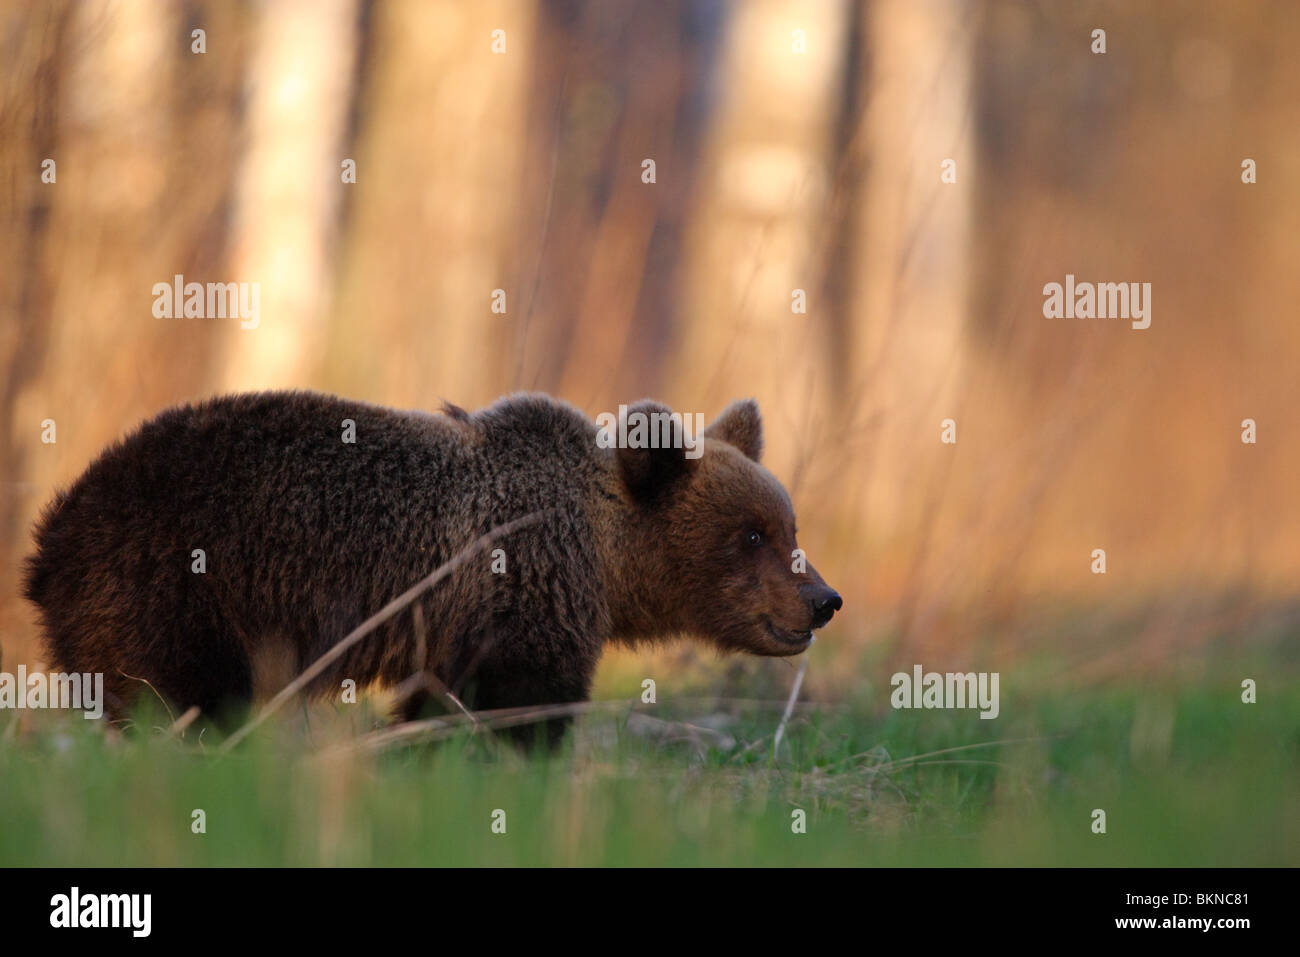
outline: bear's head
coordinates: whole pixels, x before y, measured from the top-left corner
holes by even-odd
[[[620,423],[620,437],[635,437],[637,425],[647,425],[638,441],[620,441],[615,452],[622,496],[630,511],[620,549],[630,551],[619,588],[635,597],[615,610],[616,630],[632,640],[689,631],[723,648],[771,656],[798,655],[812,643],[814,630],[824,626],[842,605],[841,597],[828,586],[798,548],[793,504],[781,483],[759,461],[763,444],[761,415],[753,399],[734,402],[699,436],[686,427],[670,432],[671,411],[648,400],[627,408]],[[646,435],[664,438],[648,447]]]

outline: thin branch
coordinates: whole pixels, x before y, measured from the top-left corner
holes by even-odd
[[[477,724],[478,720],[473,713],[432,671],[418,670],[397,686],[394,692],[395,703],[400,706],[419,692],[429,692],[439,697],[454,710],[459,712],[468,718],[471,723]]]
[[[151,682],[144,678],[131,675],[119,669],[119,673],[129,679],[142,682],[150,688],[158,698],[169,715],[174,725],[177,719],[166,701]]]
[[[940,755],[979,748],[992,747],[1009,744],[1031,743],[1051,739],[1044,737],[1032,737],[1019,739],[1001,739],[992,741],[975,743],[936,750],[888,762],[875,766],[870,770],[877,771],[898,768]]]
[[[178,735],[183,737],[185,731],[194,721],[200,715],[200,709],[198,705],[193,705],[174,721],[169,733],[174,736]]]
[[[636,707],[636,700],[593,701],[550,705],[507,708],[407,722],[367,734],[352,742],[348,742],[324,753],[345,753],[380,750],[391,745],[419,741],[436,741],[451,737],[468,728],[474,733],[481,731],[493,731],[535,723],[559,717],[570,717],[589,713],[630,711]]]
[[[778,750],[784,734],[785,728],[791,716],[808,667],[809,657],[805,654],[795,680],[783,714],[776,730],[773,743],[772,756],[773,761],[777,760]]]

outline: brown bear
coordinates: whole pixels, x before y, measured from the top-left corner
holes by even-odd
[[[763,429],[753,400],[735,402],[699,436],[663,429],[664,442],[628,439],[622,430],[636,413],[667,424],[669,409],[647,401],[622,411],[617,439],[570,405],[539,393],[509,396],[473,414],[448,405],[441,414],[395,410],[311,392],[269,392],[222,397],[167,410],[109,449],[47,507],[35,530],[36,552],[27,562],[25,593],[40,609],[52,668],[103,673],[111,713],[121,717],[147,682],[166,700],[213,715],[253,698],[255,661],[270,646],[286,650],[295,669],[305,668],[368,617],[489,530],[531,513],[544,513],[536,523],[504,537],[352,648],[313,684],[314,693],[338,692],[342,679],[396,685],[422,666],[478,710],[586,700],[604,641],[634,643],[687,634],[758,655],[797,655],[842,602],[798,552],[793,508],[784,487],[759,463]],[[546,729],[553,741],[564,730],[561,722]]]

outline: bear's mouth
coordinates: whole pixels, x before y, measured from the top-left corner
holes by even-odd
[[[813,641],[813,634],[811,630],[803,630],[799,631],[782,629],[778,628],[770,619],[764,619],[769,633],[774,639],[784,644],[803,647]]]

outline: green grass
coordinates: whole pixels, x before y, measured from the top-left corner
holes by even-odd
[[[1241,704],[1233,669],[1214,669],[1223,678],[1196,684],[1041,691],[1003,680],[1001,718],[981,721],[974,712],[894,711],[876,701],[801,711],[789,725],[778,761],[770,756],[779,707],[724,707],[695,700],[635,708],[662,720],[704,723],[718,730],[705,741],[675,741],[643,730],[629,707],[585,717],[557,756],[524,758],[469,737],[369,756],[325,753],[321,738],[348,741],[346,726],[367,727],[366,711],[313,718],[313,747],[293,720],[260,732],[231,756],[153,731],[107,741],[97,723],[43,713],[19,734],[5,732],[16,716],[0,712],[0,865],[1192,865],[1295,865],[1300,863],[1300,687],[1270,675],[1258,705]],[[1107,811],[1107,834],[1091,833],[1092,809]],[[792,810],[807,813],[807,834],[792,834]],[[206,812],[206,834],[191,833],[191,811]],[[506,811],[506,834],[491,832],[493,810]],[[655,725],[651,731],[681,732],[680,724]]]

